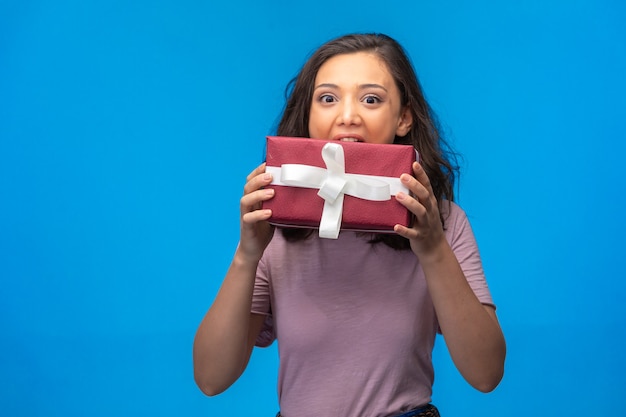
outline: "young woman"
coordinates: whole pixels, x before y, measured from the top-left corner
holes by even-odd
[[[225,390],[244,372],[254,346],[266,346],[278,339],[280,359],[278,388],[281,413],[283,417],[372,417],[438,415],[437,409],[430,403],[434,374],[431,356],[436,333],[441,332],[457,369],[472,386],[485,393],[494,389],[502,378],[505,358],[505,343],[485,279],[477,245],[465,213],[453,201],[455,166],[447,159],[444,144],[406,52],[394,39],[381,34],[354,34],[337,38],[321,46],[310,58],[294,81],[277,134],[282,136],[392,144],[412,144],[420,153],[420,162],[400,178],[411,192],[394,197],[414,215],[413,227],[395,226],[395,235],[372,234],[342,231],[337,239],[320,239],[316,233],[301,229],[276,229],[267,222],[272,213],[261,208],[262,202],[272,198],[274,191],[265,188],[272,180],[262,164],[248,176],[241,201],[241,237],[232,262],[216,297],[197,330],[193,351],[195,379],[202,392],[213,396]]]

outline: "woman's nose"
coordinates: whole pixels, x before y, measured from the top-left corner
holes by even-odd
[[[339,123],[343,125],[351,125],[360,124],[361,120],[358,109],[358,105],[349,100],[344,100],[340,108]]]

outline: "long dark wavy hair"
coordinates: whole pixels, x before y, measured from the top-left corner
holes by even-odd
[[[387,68],[396,83],[401,95],[401,106],[409,108],[414,120],[410,130],[404,137],[395,136],[394,144],[410,144],[419,152],[420,162],[429,178],[440,207],[443,200],[454,201],[454,185],[459,169],[457,162],[457,155],[446,142],[442,136],[437,118],[424,96],[421,86],[407,53],[397,41],[384,34],[367,33],[345,35],[325,43],[312,54],[295,78],[291,80],[286,89],[286,104],[276,132],[278,136],[309,137],[308,127],[315,80],[319,69],[327,60],[337,55],[364,52],[373,53],[386,63]],[[409,249],[410,245],[407,239],[395,234],[368,234],[372,243],[383,243],[395,249]],[[306,238],[312,234],[312,229],[281,228],[286,240],[294,241]]]

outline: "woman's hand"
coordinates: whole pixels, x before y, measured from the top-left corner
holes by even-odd
[[[272,180],[271,174],[265,172],[265,163],[263,163],[248,175],[244,189],[244,193],[240,201],[240,239],[238,251],[247,261],[258,262],[271,239],[273,235],[274,227],[270,225],[267,221],[271,216],[271,210],[266,209],[262,209],[262,203],[270,199],[274,196],[274,190],[262,188],[269,184]]]
[[[404,174],[400,177],[402,183],[410,190],[411,196],[401,192],[396,195],[396,200],[406,207],[414,216],[413,226],[409,228],[397,224],[394,229],[398,234],[410,240],[410,244],[414,253],[420,258],[433,254],[441,244],[445,242],[445,237],[439,211],[437,200],[433,192],[430,181],[423,168],[418,162],[414,162],[412,167],[414,175]]]

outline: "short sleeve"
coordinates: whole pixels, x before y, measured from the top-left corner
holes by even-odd
[[[449,215],[446,219],[446,234],[450,245],[458,261],[471,288],[481,303],[490,305],[496,308],[487,284],[478,247],[474,234],[466,214],[460,207],[453,203],[449,203]]]
[[[256,346],[262,347],[266,347],[272,344],[276,337],[275,333],[272,313],[271,308],[271,294],[269,278],[267,269],[263,258],[259,263],[257,269],[251,309],[251,313],[256,314],[265,315],[266,317],[263,327],[255,343]]]

